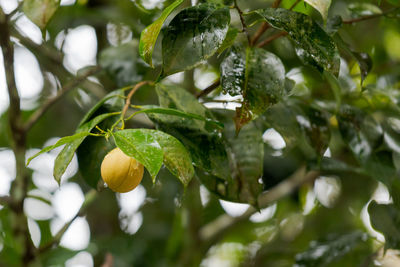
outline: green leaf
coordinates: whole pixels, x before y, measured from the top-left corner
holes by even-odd
[[[356,251],[358,247],[365,245],[365,244],[368,239],[368,234],[359,231],[348,234],[339,236],[331,236],[329,240],[322,242],[312,241],[307,251],[300,253],[296,255],[296,262],[295,266],[302,267],[310,267],[327,266],[331,266],[330,264],[337,261],[342,258],[346,255]]]
[[[322,16],[325,22],[327,19],[328,15],[328,11],[331,4],[331,0],[303,0],[310,5],[318,11]]]
[[[304,63],[315,67],[321,71],[326,70],[337,76],[339,73],[340,63],[340,59],[336,45],[330,36],[315,22],[308,16],[304,14],[295,12],[280,8],[276,9],[267,8],[267,9],[255,11],[260,15],[273,27],[284,31],[288,32],[289,36],[295,43],[297,45],[296,52],[300,58]]]
[[[110,47],[103,50],[100,54],[99,61],[100,65],[106,72],[109,76],[115,83],[117,87],[122,87],[136,84],[138,82],[142,81],[144,76],[148,69],[144,62],[140,59],[138,52],[138,42],[134,40],[116,47]]]
[[[56,181],[60,183],[62,176],[66,170],[73,157],[75,152],[82,142],[83,142],[87,135],[85,135],[66,144],[62,151],[58,155],[55,160],[53,175]],[[87,122],[82,125],[76,130],[76,134],[89,132],[97,125],[107,118],[120,114],[121,113],[118,112],[114,113],[103,114],[98,116],[88,122]]]
[[[177,138],[189,150],[195,166],[204,170],[222,179],[227,181],[231,179],[227,154],[225,148],[225,144],[220,132],[216,131],[214,127],[208,130],[207,124],[201,121],[188,118],[178,118],[174,116],[162,114],[147,114],[150,119],[155,123],[157,128]],[[192,94],[181,88],[174,86],[168,86],[159,84],[155,87],[158,95],[161,107],[178,109],[184,112],[190,112],[206,118],[212,118],[208,111]]]
[[[52,150],[60,146],[64,145],[68,143],[71,143],[76,140],[79,139],[79,140],[86,137],[86,136],[90,135],[90,132],[80,132],[71,136],[67,136],[62,138],[57,141],[54,145],[48,146],[44,148],[40,151],[31,157],[27,160],[27,165],[29,165],[29,164],[33,159],[42,154]]]
[[[179,140],[174,137],[161,131],[149,130],[153,136],[157,141],[160,145],[163,151],[163,162],[164,164],[172,174],[179,178],[186,187],[194,176],[194,170],[191,157],[189,153]]]
[[[238,184],[237,187],[238,191],[237,194],[238,196],[236,201],[249,203],[256,206],[258,195],[263,191],[263,186],[258,180],[263,176],[264,146],[262,136],[263,132],[256,126],[255,122],[251,122],[243,127],[238,135],[235,134],[235,126],[232,118],[234,114],[232,112],[219,110],[214,113],[225,125],[224,134],[227,140],[227,145],[230,150],[230,161],[231,163],[234,182]]]
[[[127,155],[134,158],[144,165],[150,174],[154,183],[163,162],[163,151],[160,145],[156,139],[150,131],[146,129],[128,129],[113,133],[114,140],[116,145]]]
[[[165,21],[172,11],[181,4],[184,0],[177,0],[164,9],[160,17],[150,25],[143,30],[140,37],[139,50],[140,55],[146,63],[153,67],[152,58],[153,51],[159,34],[162,26]]]
[[[379,204],[373,200],[368,206],[368,210],[372,227],[383,234],[385,237],[385,248],[387,249],[391,248],[396,249],[400,249],[400,213],[398,207],[392,204]]]
[[[234,43],[236,39],[237,35],[239,32],[240,31],[236,28],[234,28],[230,27],[227,33],[226,37],[223,42],[219,48],[217,52],[219,54],[223,53],[224,51],[232,46],[233,46]]]
[[[163,68],[162,77],[182,71],[190,69],[200,64],[217,52],[218,49],[222,44],[225,39],[229,28],[230,18],[229,7],[218,8],[214,5],[208,4],[201,4],[201,5],[190,7],[181,11],[171,22],[166,29],[162,43],[163,63]]]
[[[352,17],[358,17],[372,15],[376,14],[380,14],[382,13],[381,9],[377,6],[369,3],[352,3],[348,5],[348,8],[351,13]]]
[[[60,0],[25,0],[23,4],[23,10],[26,16],[42,30],[44,30],[45,29],[47,24],[57,10],[60,4]]]
[[[132,115],[134,115],[142,113],[152,113],[170,115],[177,116],[179,117],[193,119],[203,121],[215,127],[222,129],[224,126],[223,124],[217,121],[210,119],[204,117],[196,114],[184,112],[176,109],[168,108],[163,108],[151,105],[148,105],[144,106],[140,106],[141,110],[137,111]]]
[[[223,91],[228,93],[233,96],[241,94],[244,98],[241,109],[237,109],[236,122],[237,131],[246,123],[254,119],[267,110],[271,105],[277,103],[286,94],[285,87],[285,69],[280,59],[273,54],[263,49],[257,48],[247,48],[247,50],[239,46],[235,46],[225,60],[221,64],[221,84]]]

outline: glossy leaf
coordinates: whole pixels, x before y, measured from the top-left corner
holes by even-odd
[[[180,5],[184,0],[177,0],[164,9],[160,17],[150,25],[143,30],[140,37],[139,50],[140,55],[146,63],[153,67],[152,58],[153,51],[159,34],[162,26],[165,21],[172,11]]]
[[[339,72],[340,63],[340,59],[336,45],[330,36],[315,22],[308,16],[304,14],[291,11],[279,8],[277,9],[270,9],[258,10],[257,13],[263,17],[272,27],[288,32],[289,36],[296,44],[296,52],[300,58],[304,63],[315,67],[321,71],[326,70],[337,76]]]
[[[60,0],[25,0],[23,4],[23,10],[26,16],[42,30],[44,30],[45,29],[47,24],[57,10],[60,4]]]
[[[79,138],[69,143],[67,143],[63,149],[58,155],[55,160],[53,175],[56,181],[60,183],[62,175],[63,175],[72,159],[77,149],[84,140],[87,135]],[[76,131],[77,134],[82,133],[90,132],[93,128],[104,120],[112,116],[118,115],[120,113],[106,113],[108,114],[103,114],[96,117],[88,122],[85,123],[79,127]]]
[[[326,22],[328,15],[328,11],[331,4],[331,0],[303,0],[307,3],[316,9],[321,15]]]
[[[211,4],[202,4],[197,6],[187,8],[181,11],[171,22],[166,29],[162,43],[163,65],[163,72],[161,76],[164,77],[174,73],[190,69],[201,63],[215,54],[225,39],[229,28],[230,18],[229,8],[216,8],[216,6]]]
[[[379,204],[373,200],[368,206],[368,210],[372,227],[383,234],[385,237],[385,248],[388,249],[388,248],[399,249],[400,247],[400,213],[398,207],[392,204]]]
[[[128,129],[113,133],[113,137],[116,145],[127,155],[134,158],[145,166],[152,178],[153,182],[155,182],[156,177],[162,165],[163,161],[163,153],[162,149],[160,145],[156,139],[150,131],[146,129]]]
[[[191,157],[189,153],[179,140],[174,137],[161,131],[149,130],[154,138],[155,138],[160,145],[163,151],[163,162],[164,164],[172,174],[179,178],[183,185],[187,186],[193,177],[194,175],[194,170]]]
[[[259,48],[247,48],[247,50],[237,46],[232,49],[230,53],[221,65],[221,85],[223,90],[233,96],[241,94],[244,98],[241,109],[237,109],[236,122],[236,127],[238,131],[242,126],[267,110],[273,104],[277,103],[286,94],[285,87],[285,70],[281,61],[278,57],[271,53]]]

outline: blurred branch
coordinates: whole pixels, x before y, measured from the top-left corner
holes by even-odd
[[[104,263],[100,266],[103,267],[111,267],[115,266],[113,264],[113,258],[112,254],[108,252],[107,254],[106,252]]]
[[[202,97],[207,95],[219,87],[220,83],[220,79],[219,79],[212,84],[197,94],[196,96],[198,99]]]
[[[234,0],[234,7],[238,12],[243,29],[243,30],[245,33],[247,37],[248,43],[251,44],[252,40],[251,42],[250,32],[249,34],[248,29],[244,19],[242,10],[239,7],[237,3],[237,0]]]
[[[306,183],[310,182],[314,180],[319,176],[319,172],[313,171],[306,172],[306,167],[304,166],[300,168],[296,172],[286,179],[279,184],[274,187],[270,190],[263,193],[258,197],[259,208],[262,209],[267,207],[274,202],[292,193],[300,186]],[[240,222],[245,220],[258,211],[253,207],[249,207],[247,211],[242,215],[238,217],[232,217],[226,214],[220,216],[216,219],[201,228],[199,233],[200,237],[203,241],[210,242],[215,242],[215,240],[224,235],[227,231]]]
[[[68,229],[77,218],[81,216],[85,213],[87,208],[95,199],[97,195],[97,191],[93,189],[92,189],[85,194],[85,199],[80,209],[76,215],[59,230],[56,234],[51,241],[39,248],[38,249],[37,251],[39,254],[44,252],[51,248],[55,245],[59,244],[63,236]]]
[[[297,5],[298,4],[302,1],[300,0],[296,0],[296,3],[295,1],[289,9],[290,10],[294,9]]]
[[[361,17],[348,20],[345,20],[341,22],[344,24],[350,24],[367,20],[377,18],[383,16],[385,16],[389,14],[400,10],[400,8],[395,8],[388,10],[379,14],[368,15],[366,16]]]
[[[57,92],[56,96],[47,100],[47,101],[43,103],[41,107],[34,112],[23,127],[24,131],[28,131],[44,114],[49,108],[53,105],[68,92],[72,89],[76,88],[77,86],[83,82],[90,76],[100,71],[102,69],[98,66],[92,68],[83,74],[78,76],[74,79],[68,83]]]
[[[279,38],[283,36],[285,36],[289,33],[285,32],[281,32],[277,33],[269,37],[263,41],[258,44],[257,47],[261,48],[262,47],[263,47],[268,44],[274,40]]]

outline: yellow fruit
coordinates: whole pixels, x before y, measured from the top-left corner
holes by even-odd
[[[104,181],[110,189],[116,192],[123,193],[128,192],[132,190],[138,186],[141,181],[143,177],[144,169],[143,165],[133,158],[128,156],[122,152],[119,148],[116,148],[111,151],[105,156],[101,165],[101,175]]]

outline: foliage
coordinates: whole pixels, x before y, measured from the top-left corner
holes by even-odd
[[[78,0],[67,6],[56,0],[24,0],[9,14],[0,5],[0,35],[9,105],[0,118],[0,153],[11,149],[15,157],[16,171],[8,194],[0,197],[0,266],[59,266],[82,250],[90,253],[95,265],[139,266],[214,266],[216,262],[227,262],[226,266],[373,266],[386,260],[384,250],[400,250],[399,218],[400,210],[400,5],[399,1],[290,0],[276,1],[183,0],[137,1]],[[61,189],[72,180],[86,195],[81,208],[57,232],[52,227],[59,214],[46,219],[31,218],[26,207],[30,199],[51,206],[57,192],[45,192],[36,180],[43,170],[36,162],[54,154],[53,176]],[[144,190],[146,197],[129,215],[121,204],[125,195],[112,193],[105,185],[100,174],[100,164],[105,155],[116,146],[145,166],[147,172],[140,188],[128,194]],[[30,101],[36,104],[25,107],[15,66],[14,50],[23,49],[30,51],[39,64],[44,82],[40,95]],[[85,65],[74,71],[68,63],[70,45],[68,38],[76,29],[92,29],[98,46],[93,50],[95,66]],[[62,239],[74,221],[85,216],[90,225],[91,235],[90,244],[84,249],[75,250],[63,247]],[[25,15],[42,35],[38,40],[21,30],[19,20]],[[236,216],[230,216],[225,200],[248,209]],[[32,225],[37,225],[42,240],[34,245]],[[67,178],[74,163],[76,156],[80,172],[72,178]],[[128,227],[133,218],[143,222],[133,233]],[[46,140],[61,135],[57,142],[46,142],[44,149],[29,149],[43,146]],[[387,190],[384,202],[376,194]]]

